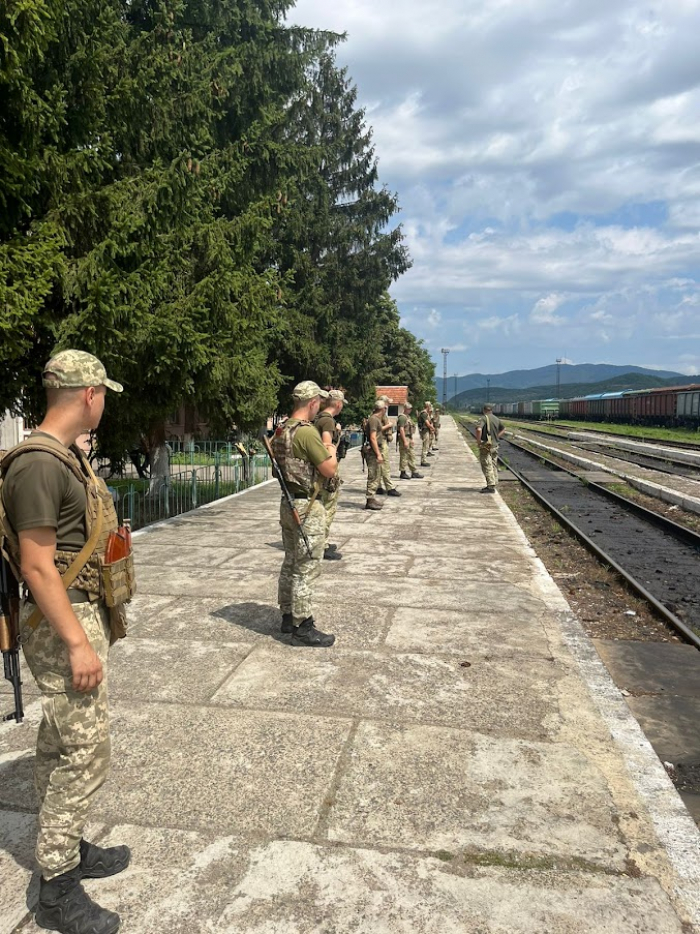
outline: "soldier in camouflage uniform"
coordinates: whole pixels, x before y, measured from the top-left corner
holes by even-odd
[[[383,458],[381,447],[381,439],[384,413],[386,408],[386,403],[381,399],[376,399],[373,412],[368,420],[363,451],[367,466],[367,480],[365,509],[377,511],[382,509],[382,502],[377,499],[376,495],[381,479],[381,465]]]
[[[406,402],[403,413],[397,419],[397,439],[400,455],[400,479],[408,480],[414,478],[419,479],[424,476],[416,471],[413,435],[415,428],[411,418],[412,404]]]
[[[336,450],[340,440],[341,430],[336,420],[342,411],[346,398],[341,390],[330,390],[328,394],[329,398],[322,405],[321,409],[314,422],[324,444],[329,450],[332,445]],[[329,543],[330,529],[336,514],[341,485],[340,466],[335,476],[324,481],[321,497],[326,513],[326,542],[323,556],[325,560],[340,560],[342,556],[336,545]]]
[[[82,887],[81,878],[102,878],[122,871],[130,862],[128,847],[101,848],[82,839],[90,802],[107,777],[110,760],[110,746],[106,672],[111,629],[107,610],[99,595],[99,585],[91,582],[90,562],[66,591],[61,577],[66,561],[72,563],[88,542],[87,519],[93,506],[102,510],[101,491],[107,493],[74,445],[80,435],[99,426],[107,388],[121,393],[123,386],[108,379],[103,364],[90,354],[71,350],[53,356],[42,375],[48,403],[45,418],[35,433],[6,456],[3,465],[2,508],[6,550],[14,566],[18,563],[29,595],[20,612],[20,631],[27,628],[24,655],[42,695],[42,718],[38,734],[35,777],[40,807],[36,856],[42,874],[35,920],[40,926],[67,934],[112,934],[119,928],[119,916],[92,901]],[[25,625],[33,617],[38,623],[33,632]],[[31,445],[46,447],[57,452],[31,450]]]
[[[430,466],[427,457],[432,455],[430,451],[430,445],[433,432],[433,427],[431,417],[431,403],[426,401],[418,419],[418,427],[420,434],[422,446],[421,466]]]
[[[378,439],[382,458],[378,465],[380,477],[377,493],[381,495],[385,494],[396,497],[401,495],[391,478],[391,467],[389,453],[389,443],[393,438],[393,426],[388,415],[390,400],[388,396],[384,395],[378,398],[386,404],[381,417],[382,423],[382,429]]]
[[[434,451],[438,449],[440,429],[441,425],[440,409],[436,404],[434,411],[432,421],[434,430],[433,447]]]
[[[290,633],[292,646],[328,647],[334,643],[336,636],[319,631],[314,624],[312,602],[314,585],[320,573],[326,539],[326,511],[319,497],[323,481],[337,475],[337,460],[333,443],[324,445],[313,423],[322,401],[330,397],[314,381],[304,381],[295,387],[292,394],[294,406],[291,416],[275,433],[272,443],[274,453],[303,524],[311,549],[310,556],[285,496],[281,497],[280,520],[285,555],[279,577],[278,598],[282,616],[282,633]]]
[[[480,462],[486,481],[486,486],[479,492],[489,494],[495,493],[498,482],[498,465],[497,460],[498,442],[505,432],[505,427],[499,419],[492,414],[493,410],[491,405],[483,405],[482,416],[477,427],[475,436],[479,449]]]

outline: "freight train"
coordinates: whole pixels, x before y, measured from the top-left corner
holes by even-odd
[[[686,427],[700,429],[700,383],[686,386],[602,393],[568,399],[553,399],[494,404],[494,414],[510,417],[525,417],[533,419],[550,420],[557,418],[571,420]]]

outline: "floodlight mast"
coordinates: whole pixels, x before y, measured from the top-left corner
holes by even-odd
[[[450,350],[446,348],[442,348],[440,352],[442,353],[443,357],[443,410],[445,409],[447,400],[447,358],[450,352]]]

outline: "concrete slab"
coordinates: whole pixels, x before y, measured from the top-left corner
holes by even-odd
[[[0,889],[0,934],[11,934],[28,913],[28,903],[33,903],[38,883],[33,886],[30,893],[28,889],[34,869],[34,849],[36,838],[36,819],[35,815],[9,811],[0,811],[0,878],[4,882]],[[17,897],[17,893],[23,893],[25,898]]]
[[[538,739],[555,736],[560,726],[557,703],[558,683],[564,674],[558,666],[537,658],[527,659],[514,670],[512,664],[499,658],[486,659],[473,656],[465,668],[460,660],[421,655],[395,654],[335,650],[323,653],[302,649],[292,654],[281,647],[259,647],[246,659],[212,698],[213,704],[268,710],[292,709],[310,714],[390,720],[400,717],[402,721],[451,725],[501,736],[515,735]],[[499,697],[499,703],[493,703],[494,693]]]
[[[462,608],[467,611],[474,608],[496,612],[510,612],[514,619],[530,614],[539,614],[547,610],[542,600],[529,593],[527,589],[503,581],[496,589],[473,581],[453,580],[432,577],[419,579],[405,578],[402,583],[400,601],[403,606],[429,610]],[[318,589],[320,597],[333,599],[339,602],[353,602],[391,607],[396,606],[398,599],[397,589],[393,587],[378,587],[376,581],[364,579],[335,579],[324,575]]]
[[[594,640],[594,644],[618,686],[634,695],[661,694],[666,693],[700,698],[700,651],[689,645],[626,641],[622,643],[604,640]]]
[[[431,727],[361,723],[350,751],[350,762],[335,794],[329,818],[329,841],[423,851],[514,854],[583,861],[597,866],[621,870],[626,853],[615,822],[615,813],[604,778],[579,751],[565,745],[524,742]]]
[[[394,615],[386,640],[387,646],[400,652],[446,653],[468,657],[472,655],[517,655],[550,657],[551,653],[546,632],[539,619],[533,615],[523,616],[516,624],[509,613],[480,613],[443,610],[426,611],[400,607]]]
[[[359,934],[563,934],[681,934],[681,929],[665,895],[656,882],[577,873],[511,871],[495,868],[457,868],[436,858],[415,858],[402,853],[381,853],[368,849],[331,849],[290,841],[277,841],[252,851],[249,870],[233,891],[231,901],[215,930],[226,934]]]
[[[252,650],[249,644],[230,645],[219,642],[215,644],[198,641],[134,638],[123,640],[112,649],[112,670],[109,677],[109,692],[112,699],[135,701],[175,703],[186,701],[193,704],[201,704],[209,699]]]
[[[700,698],[673,696],[644,696],[627,698],[628,705],[660,758],[671,763],[700,763],[700,732],[697,727],[700,722]]]
[[[135,550],[135,558],[138,568],[148,565],[155,565],[159,567],[198,567],[203,568],[219,566],[234,557],[243,553],[242,548],[220,548],[196,546],[185,546],[161,544],[152,539],[151,541],[145,540],[136,543]]]
[[[204,568],[177,568],[145,566],[138,569],[138,586],[144,594],[165,596],[208,597],[215,595],[228,596],[237,600],[260,599],[275,602],[277,594],[277,579],[259,572],[255,573],[242,569]]]
[[[334,770],[349,733],[350,723],[330,718],[298,716],[294,714],[166,704],[132,704],[120,702],[114,705],[112,738],[114,767],[109,785],[102,790],[93,810],[94,818],[115,825],[128,813],[132,822],[151,827],[175,827],[185,830],[216,831],[249,839],[258,835],[308,837],[313,833],[321,806],[333,779]]]
[[[167,601],[166,605],[158,604],[150,614],[143,603],[136,632],[142,638],[209,642],[217,645],[223,642],[249,645],[277,641],[288,645],[290,639],[280,633],[281,617],[277,603],[259,603],[252,601],[230,602],[231,598],[174,599]],[[317,615],[319,625],[335,633],[345,648],[362,648],[379,644],[384,641],[392,613],[391,609],[352,604],[336,604],[330,600],[324,604],[319,603]]]

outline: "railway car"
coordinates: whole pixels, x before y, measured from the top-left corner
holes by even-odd
[[[558,417],[559,411],[559,400],[553,399],[532,401],[533,417],[545,420]]]
[[[676,401],[676,420],[678,424],[691,427],[700,428],[700,385],[694,385],[678,391]]]

